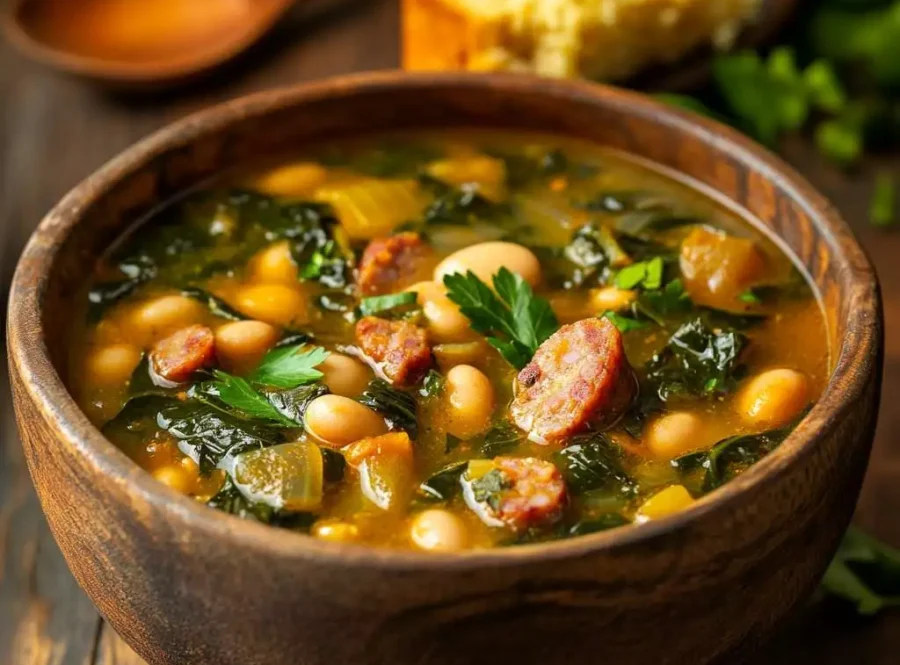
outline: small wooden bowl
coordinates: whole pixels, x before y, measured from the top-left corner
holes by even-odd
[[[867,259],[834,208],[785,163],[729,128],[614,88],[525,77],[380,73],[333,80],[241,99],[183,120],[133,147],[77,187],[45,218],[23,252],[12,286],[8,324],[10,363],[17,416],[31,473],[50,525],[75,577],[117,631],[152,665],[399,664],[612,662],[633,665],[702,665],[756,644],[816,586],[851,516],[872,443],[881,379],[883,328],[878,282]],[[96,258],[126,226],[175,194],[233,165],[306,143],[385,129],[467,126],[546,131],[581,137],[631,153],[678,171],[754,217],[805,265],[823,299],[835,369],[824,395],[784,444],[745,474],[678,514],[660,521],[564,541],[496,550],[434,555],[329,543],[218,513],[172,491],[152,479],[102,436],[77,407],[58,374],[66,364],[68,319]]]
[[[171,53],[145,60],[109,58],[72,52],[47,41],[38,28],[38,12],[45,11],[49,0],[11,0],[12,7],[3,18],[4,31],[10,42],[27,56],[51,68],[71,74],[94,83],[119,89],[132,90],[156,89],[176,85],[197,77],[233,59],[258,41],[295,4],[297,0],[254,0],[251,14],[246,20],[224,32],[219,39],[205,41],[183,52]]]

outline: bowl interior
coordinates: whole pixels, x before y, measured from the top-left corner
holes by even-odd
[[[727,496],[784,465],[832,421],[846,412],[861,389],[862,369],[876,352],[877,288],[870,266],[847,228],[821,196],[776,158],[726,127],[661,106],[641,95],[590,84],[567,83],[516,76],[429,75],[383,74],[325,82],[317,85],[257,95],[186,119],[137,145],[79,186],[48,217],[24,254],[16,283],[37,285],[29,295],[40,314],[40,334],[55,368],[67,367],[69,318],[98,257],[129,225],[175,195],[236,164],[257,160],[312,142],[408,128],[469,127],[530,130],[578,137],[629,153],[675,171],[718,193],[719,199],[740,210],[778,238],[806,270],[821,297],[827,320],[834,373],[831,383],[809,417],[785,444],[733,483],[705,498],[685,514]],[[65,394],[57,374],[40,391]],[[78,410],[69,397],[66,404],[57,406],[69,414]],[[90,428],[81,415],[80,429]]]

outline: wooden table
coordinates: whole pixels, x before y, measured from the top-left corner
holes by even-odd
[[[348,7],[312,12],[308,9],[293,16],[247,56],[210,80],[174,94],[148,96],[142,99],[118,98],[54,75],[22,59],[5,44],[0,44],[0,105],[4,109],[0,126],[0,288],[4,294],[21,246],[42,216],[66,191],[116,153],[154,129],[203,106],[257,90],[357,70],[396,67],[397,61],[398,18],[395,0],[357,1]],[[140,660],[105,624],[70,575],[47,528],[30,483],[18,443],[3,363],[0,373],[0,565],[0,665],[139,665]],[[873,170],[890,167],[900,175],[900,157],[866,164],[862,173],[847,177],[826,166],[805,141],[798,140],[785,148],[788,158],[837,204],[865,244],[881,275],[888,331],[884,402],[875,450],[858,512],[858,522],[878,536],[900,547],[900,410],[895,410],[892,397],[900,388],[900,336],[890,334],[900,328],[900,235],[871,229],[865,221]],[[832,665],[895,665],[900,659],[900,611],[872,620],[860,620],[834,604],[818,604],[806,611],[755,661],[761,665],[801,664]]]

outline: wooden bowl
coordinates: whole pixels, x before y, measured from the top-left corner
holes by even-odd
[[[102,57],[97,54],[73,50],[49,40],[42,29],[41,15],[48,11],[48,4],[66,2],[77,2],[81,0],[11,0],[11,6],[3,20],[4,32],[11,43],[27,56],[51,68],[74,75],[94,83],[119,89],[134,90],[159,89],[191,80],[233,59],[258,41],[295,4],[297,0],[256,0],[249,6],[246,19],[238,23],[233,22],[214,40],[208,34],[200,41],[183,50],[169,51],[144,58]]]
[[[879,398],[883,344],[882,314],[877,280],[867,259],[834,208],[785,163],[729,128],[656,103],[641,95],[598,85],[511,76],[408,74],[391,72],[338,79],[238,100],[185,119],[136,145],[78,186],[45,218],[23,252],[12,286],[8,325],[10,363],[17,417],[31,474],[54,535],[79,583],[126,642],[153,665],[399,664],[608,662],[635,665],[699,665],[756,644],[816,586],[851,516],[869,453]],[[216,512],[158,484],[101,435],[77,407],[57,372],[65,363],[73,298],[79,297],[96,258],[130,223],[170,197],[230,166],[304,143],[387,129],[470,126],[555,132],[587,139],[637,155],[684,174],[754,217],[805,265],[824,301],[835,370],[823,397],[783,445],[743,475],[677,515],[647,524],[558,542],[452,555],[387,550],[324,542]]]

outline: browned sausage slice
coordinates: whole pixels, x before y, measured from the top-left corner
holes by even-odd
[[[399,385],[411,385],[417,382],[432,365],[433,360],[425,330],[408,322],[402,321],[393,321],[370,316],[357,321],[355,332],[359,348],[381,371],[393,383]]]
[[[547,526],[556,522],[562,517],[567,501],[567,492],[565,482],[558,468],[550,462],[534,458],[498,457],[493,460],[494,469],[491,473],[500,476],[488,482],[482,476],[481,482],[490,487],[490,496],[484,496],[483,490],[477,490],[479,480],[472,483],[472,500],[482,502],[477,506],[469,505],[488,518],[489,523],[496,520],[518,531],[536,527]]]
[[[360,261],[358,277],[359,290],[364,295],[377,295],[402,290],[419,281],[427,279],[431,269],[429,258],[432,252],[430,248],[417,233],[405,232],[390,237],[373,239],[366,248]]]
[[[196,371],[213,364],[215,353],[214,333],[207,327],[200,325],[192,325],[181,329],[156,343],[151,351],[150,358],[154,371],[164,379],[177,383],[185,381]]]
[[[510,408],[511,415],[517,426],[528,432],[531,439],[539,443],[560,441],[584,429],[592,423],[609,419],[618,414],[632,397],[635,389],[634,377],[625,355],[621,334],[615,326],[605,319],[591,318],[562,327],[541,345],[531,361],[518,375],[519,391]]]

